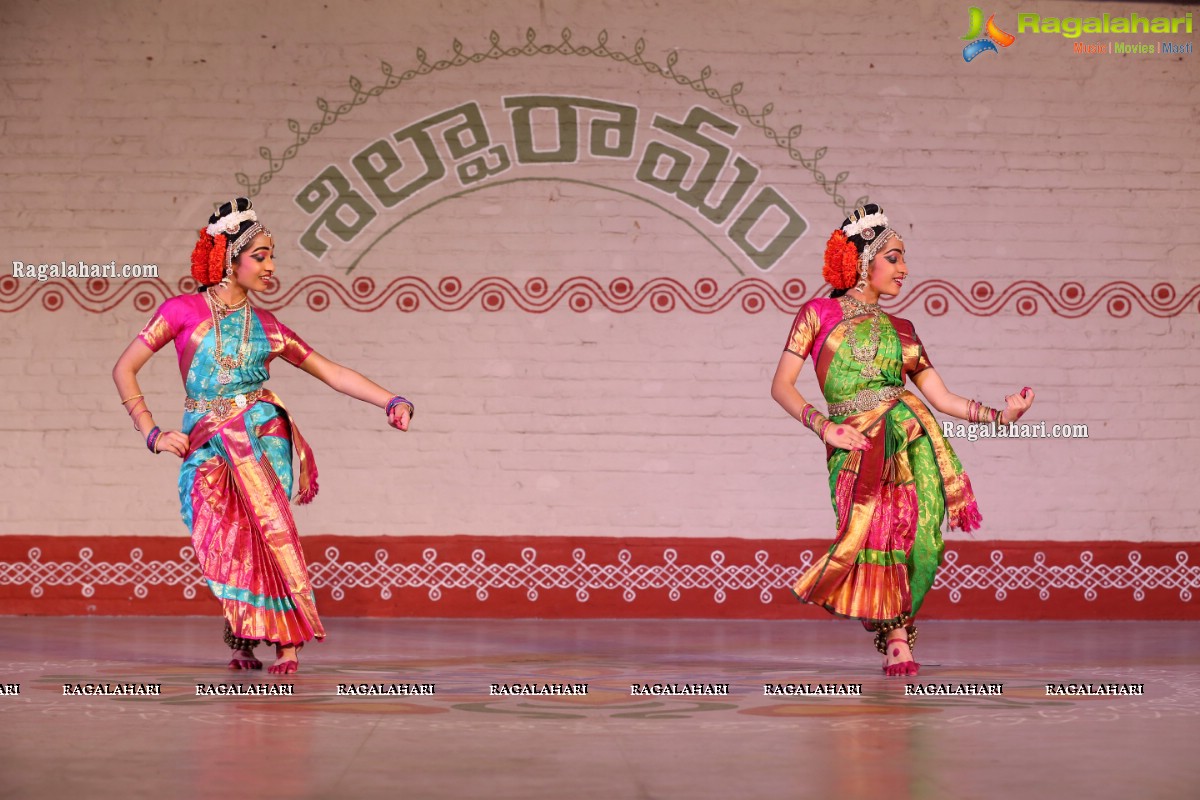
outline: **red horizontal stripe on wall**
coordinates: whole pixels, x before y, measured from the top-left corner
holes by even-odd
[[[828,542],[722,538],[512,537],[458,536],[370,537],[315,535],[302,540],[321,612],[328,616],[402,617],[665,618],[675,617],[788,619],[827,617],[825,612],[796,602],[788,589],[799,573],[828,547]],[[953,542],[921,616],[933,619],[1200,619],[1200,544],[1120,541]],[[74,537],[0,535],[0,613],[48,615],[172,615],[220,613],[201,577],[186,537]]]

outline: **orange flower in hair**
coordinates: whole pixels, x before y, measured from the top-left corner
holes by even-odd
[[[210,278],[209,283],[217,283],[221,281],[224,276],[226,250],[228,246],[228,240],[226,236],[222,235],[214,236],[214,245],[209,256],[209,270],[208,274]]]
[[[191,256],[191,275],[199,284],[203,285],[207,284],[208,261],[213,244],[213,240],[202,227],[199,232],[199,237],[193,249]]]
[[[212,285],[218,283],[223,276],[225,251],[227,244],[224,236],[213,237],[203,227],[199,232],[199,238],[194,247],[191,259],[191,276],[201,285]]]
[[[830,286],[837,290],[849,289],[856,284],[859,259],[859,253],[853,243],[849,241],[844,232],[839,228],[832,233],[827,243],[824,256],[823,277]]]

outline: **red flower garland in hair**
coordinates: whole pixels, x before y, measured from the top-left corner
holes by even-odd
[[[823,277],[830,286],[837,290],[851,289],[856,283],[858,274],[859,254],[853,243],[849,240],[840,228],[834,231],[828,240],[824,256]]]
[[[225,266],[224,262],[227,245],[226,237],[222,235],[215,237],[209,234],[204,227],[199,232],[199,238],[193,250],[191,258],[191,275],[202,286],[213,285],[219,283],[223,276]]]

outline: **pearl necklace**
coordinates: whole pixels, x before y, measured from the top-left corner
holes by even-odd
[[[251,317],[251,311],[247,297],[239,304],[232,306],[227,305],[216,296],[211,288],[205,294],[212,317],[215,334],[215,358],[219,367],[217,377],[218,382],[223,385],[231,383],[233,379],[232,371],[242,366],[248,351]],[[241,341],[234,356],[227,356],[222,353],[223,343],[221,320],[238,310],[243,310],[243,321]]]

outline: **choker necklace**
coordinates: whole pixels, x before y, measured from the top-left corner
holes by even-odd
[[[876,314],[881,313],[882,309],[877,302],[873,303],[864,302],[847,294],[840,298],[855,311],[857,315]]]
[[[226,304],[216,293],[214,287],[210,287],[206,290],[206,294],[210,301],[210,307],[214,307],[222,318],[242,308],[248,304],[249,298],[247,294],[241,301],[232,305]]]
[[[227,306],[210,291],[205,293],[212,316],[215,338],[214,352],[218,367],[217,381],[224,386],[233,381],[232,371],[243,365],[249,346],[251,311],[247,298],[235,306]],[[243,320],[241,340],[234,356],[226,356],[222,353],[223,339],[220,322],[223,318],[239,309],[243,312]]]
[[[866,303],[844,294],[841,298],[844,317],[851,318],[865,315],[871,318],[868,339],[865,344],[858,339],[856,322],[848,322],[846,340],[851,347],[852,354],[855,360],[863,365],[859,375],[865,378],[872,378],[881,376],[881,371],[874,363],[879,347],[881,335],[881,309],[877,303]]]

